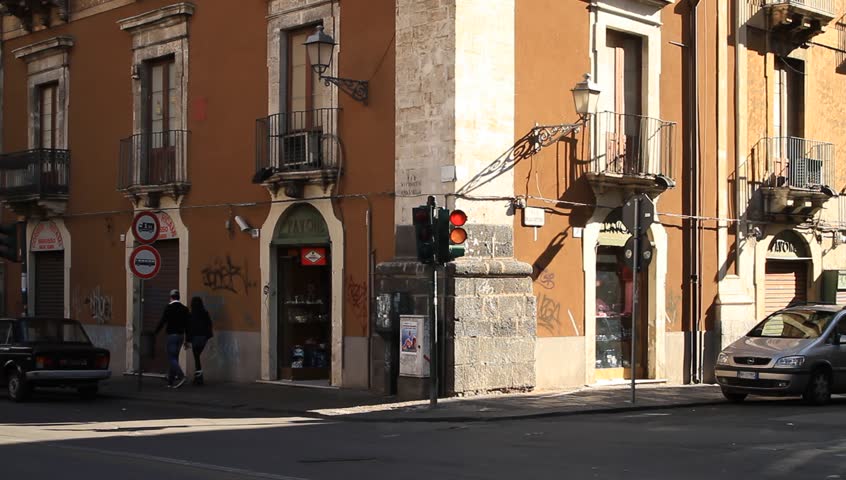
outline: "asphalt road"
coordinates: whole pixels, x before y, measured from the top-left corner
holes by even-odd
[[[771,478],[846,479],[846,399],[820,409],[789,400],[750,402],[746,404],[529,420],[475,423],[380,423],[338,422],[292,417],[269,417],[230,410],[201,409],[113,400],[82,402],[73,396],[50,395],[19,406],[0,397],[0,471],[3,479],[69,479],[116,478],[122,480],[159,478],[176,479],[312,479],[362,478],[430,479],[477,478],[656,479]]]

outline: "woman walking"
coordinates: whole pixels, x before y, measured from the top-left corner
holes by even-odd
[[[187,331],[188,342],[190,342],[195,362],[195,370],[193,383],[196,385],[203,385],[203,372],[201,362],[201,355],[209,339],[213,337],[213,332],[211,318],[200,297],[193,297],[191,301],[191,308]]]

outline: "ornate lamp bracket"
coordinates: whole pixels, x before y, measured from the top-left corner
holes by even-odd
[[[539,125],[534,127],[532,131],[537,151],[544,147],[550,146],[565,136],[573,132],[577,132],[582,124],[560,124],[558,125]]]
[[[325,76],[321,75],[320,77],[326,86],[333,84],[356,100],[366,104],[369,91],[369,86],[368,81],[363,81],[337,77]]]

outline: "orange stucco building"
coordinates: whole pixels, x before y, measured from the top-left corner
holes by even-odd
[[[562,387],[639,379],[677,383],[710,381],[716,352],[769,312],[794,301],[837,299],[839,268],[846,272],[839,193],[844,175],[834,162],[846,143],[839,87],[846,50],[839,19],[846,5],[835,0],[448,0],[269,0],[264,2],[59,0],[29,6],[2,0],[2,148],[0,190],[5,220],[24,222],[23,263],[4,263],[5,313],[66,316],[82,320],[95,342],[112,350],[112,371],[160,373],[165,368],[163,339],[151,335],[171,289],[205,300],[217,332],[208,348],[206,374],[211,379],[303,381],[413,396],[425,395],[429,383],[413,351],[399,351],[399,315],[432,316],[430,271],[417,260],[411,210],[433,196],[440,205],[468,213],[467,255],[440,270],[441,389],[444,394]],[[130,228],[136,213],[153,212],[162,227],[155,243],[162,265],[156,277],[142,281],[127,269],[137,243]],[[624,206],[637,196],[655,207],[642,239],[641,272],[633,273]],[[320,30],[337,43],[325,63],[303,44]],[[593,91],[581,112],[573,99]]]

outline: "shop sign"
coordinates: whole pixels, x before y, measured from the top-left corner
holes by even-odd
[[[773,239],[768,248],[767,258],[780,259],[805,259],[810,257],[805,247],[804,242],[797,234],[788,230],[779,234]]]
[[[37,223],[35,228],[32,234],[30,244],[30,248],[33,252],[56,251],[60,251],[64,250],[63,240],[60,232],[55,223],[51,221]]]
[[[319,211],[310,205],[303,204],[290,207],[289,211],[283,219],[277,231],[276,238],[290,244],[300,240],[304,243],[306,243],[329,238],[327,225]]]
[[[301,249],[301,264],[305,266],[313,266],[326,265],[326,249],[322,247],[305,247]]]
[[[161,240],[174,239],[179,238],[176,230],[175,225],[172,219],[167,213],[163,212],[159,212],[156,214],[160,224],[160,228],[157,240]]]
[[[631,236],[627,228],[622,221],[620,209],[615,209],[607,216],[601,227],[598,240],[598,244],[606,246],[624,246]]]

